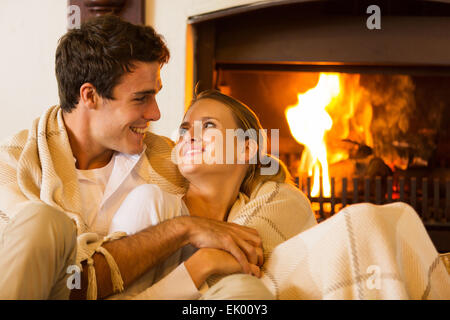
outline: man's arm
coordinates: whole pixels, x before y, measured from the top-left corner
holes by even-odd
[[[249,262],[254,263],[262,260],[261,241],[256,231],[252,229],[234,224],[195,217],[177,217],[146,229],[134,235],[110,242],[104,243],[103,247],[113,256],[120,270],[125,288],[149,269],[161,262],[177,250],[188,244],[201,248],[210,247],[225,250],[231,253],[242,266],[243,271],[251,274],[251,268]],[[103,255],[96,253],[93,257],[96,274],[99,300],[113,294],[109,267]],[[85,299],[87,289],[87,269],[83,264],[81,290],[73,289],[71,293],[71,299]]]

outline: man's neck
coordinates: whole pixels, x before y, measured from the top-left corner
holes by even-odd
[[[77,113],[77,109],[69,113],[63,112],[63,120],[65,125],[73,155],[76,160],[76,168],[82,170],[86,170],[100,168],[106,166],[110,161],[115,151],[110,150],[94,145],[90,136],[90,132],[87,119],[84,119],[83,115]]]

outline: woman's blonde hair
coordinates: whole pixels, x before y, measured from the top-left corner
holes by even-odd
[[[280,160],[266,152],[267,138],[258,118],[254,112],[246,105],[236,99],[222,93],[216,90],[206,90],[195,95],[187,110],[196,102],[203,99],[211,99],[222,103],[230,109],[236,122],[237,126],[245,132],[255,132],[256,134],[250,134],[249,139],[253,139],[258,144],[258,152],[259,156],[256,156],[256,164],[250,163],[249,168],[240,187],[240,191],[249,196],[254,189],[260,184],[264,182],[269,181],[293,183],[292,179],[284,163]],[[278,162],[278,168],[277,172],[271,175],[261,174],[261,169],[265,167],[270,167],[277,164],[273,162]]]

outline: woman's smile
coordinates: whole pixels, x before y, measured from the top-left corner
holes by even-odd
[[[193,143],[189,144],[185,144],[182,149],[181,153],[181,157],[184,159],[189,158],[194,158],[197,156],[201,156],[205,150],[205,148],[200,144],[196,143]]]

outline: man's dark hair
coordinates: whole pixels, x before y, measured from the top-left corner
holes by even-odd
[[[101,97],[113,100],[112,93],[113,89],[119,82],[121,76],[126,72],[132,72],[135,61],[148,62],[158,62],[162,65],[168,62],[170,54],[161,36],[157,34],[152,27],[135,25],[127,22],[114,15],[107,15],[92,19],[81,25],[81,28],[68,31],[60,40],[56,51],[55,68],[61,107],[65,112],[70,112],[75,107],[79,100],[79,89],[85,83],[91,83]]]

